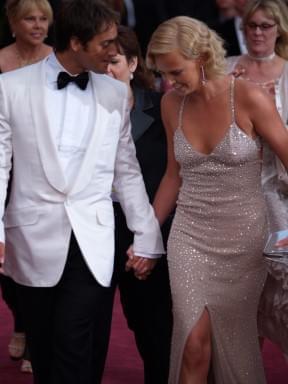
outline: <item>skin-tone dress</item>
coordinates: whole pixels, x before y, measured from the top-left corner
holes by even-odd
[[[227,96],[230,100],[231,123],[227,129],[226,134],[210,154],[204,154],[195,150],[185,136],[182,126],[182,114],[185,107],[185,96],[180,109],[178,127],[175,132],[174,141],[175,158],[180,165],[182,181],[177,204],[176,214],[172,226],[168,243],[168,260],[173,306],[174,324],[169,384],[178,384],[184,347],[188,336],[206,308],[209,314],[212,330],[212,354],[213,384],[264,384],[265,379],[257,331],[257,308],[266,277],[266,269],[262,252],[266,236],[266,208],[261,186],[261,144],[259,139],[253,139],[246,135],[236,123],[234,105],[234,81],[233,79]]]

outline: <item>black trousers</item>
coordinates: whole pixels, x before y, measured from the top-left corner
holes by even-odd
[[[145,384],[167,384],[168,380],[171,336],[172,332],[172,306],[167,261],[166,257],[163,256],[158,262],[151,275],[144,281],[139,280],[134,276],[133,272],[125,272],[125,265],[127,258],[126,252],[134,237],[127,227],[125,217],[121,209],[119,204],[115,203],[114,206],[116,230],[115,233],[115,249],[116,249],[113,281],[114,286],[118,286],[120,293],[120,297],[124,313],[129,327],[134,333],[136,344],[144,365],[144,376]],[[170,227],[170,223],[166,223],[166,227],[163,234],[164,241],[167,240]]]
[[[15,282],[9,277],[2,274],[0,274],[0,280],[2,295],[3,299],[11,311],[12,313],[14,324],[14,332],[25,333],[23,321],[23,317],[18,300],[17,293],[17,286]],[[5,204],[5,208],[7,205],[9,200],[11,189],[12,171],[11,169],[9,180],[6,199]]]
[[[13,316],[14,326],[14,332],[25,333],[23,321],[22,311],[20,311],[18,299],[17,294],[17,286],[15,282],[9,277],[2,274],[0,274],[0,280],[2,295],[3,299],[11,311]]]
[[[67,260],[63,274],[58,284],[54,287],[45,288],[29,287],[18,285],[18,296],[23,306],[24,318],[32,364],[35,384],[100,384],[105,362],[108,346],[113,303],[113,289],[100,286],[89,270],[83,258],[75,238],[72,233]]]

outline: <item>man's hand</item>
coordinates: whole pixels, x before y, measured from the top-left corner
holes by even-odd
[[[157,259],[153,259],[137,256],[134,253],[132,246],[131,245],[127,251],[128,259],[126,263],[126,271],[133,269],[135,277],[139,279],[140,280],[146,280],[147,278],[151,273],[157,262]]]
[[[4,243],[0,242],[0,273],[3,273],[3,266],[5,254],[5,247]]]

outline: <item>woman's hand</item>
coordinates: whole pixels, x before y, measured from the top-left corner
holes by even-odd
[[[127,251],[128,259],[126,263],[126,268],[125,266],[126,271],[131,271],[129,270],[133,269],[135,277],[139,279],[140,280],[146,280],[147,278],[151,273],[155,266],[157,262],[157,259],[153,259],[137,256],[134,253],[133,248],[131,245]]]

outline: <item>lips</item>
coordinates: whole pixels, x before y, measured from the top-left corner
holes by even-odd
[[[254,40],[250,42],[252,43],[250,44],[255,45],[260,45],[266,43],[264,41]]]
[[[182,95],[187,93],[187,87],[186,89],[185,85],[179,85],[177,86],[173,86],[173,89],[177,92]]]
[[[176,90],[180,90],[184,88],[184,85],[176,84],[174,84],[173,88]]]
[[[43,38],[44,34],[40,33],[42,34],[38,33],[34,33],[30,35],[32,38],[40,39]]]

